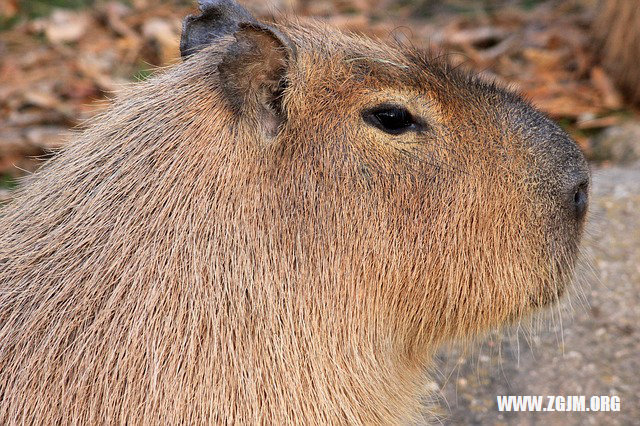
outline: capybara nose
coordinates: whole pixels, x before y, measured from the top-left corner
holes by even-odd
[[[573,216],[578,220],[582,220],[586,213],[588,205],[588,189],[589,181],[588,176],[580,175],[577,180],[578,184],[573,184],[568,192],[568,202],[567,204]]]

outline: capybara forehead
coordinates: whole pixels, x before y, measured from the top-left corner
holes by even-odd
[[[301,68],[307,81],[314,86],[330,86],[335,89],[356,90],[360,88],[395,91],[400,93],[421,95],[446,104],[454,111],[457,106],[467,111],[476,109],[487,112],[493,107],[503,107],[507,105],[525,106],[526,104],[516,95],[471,73],[463,71],[447,63],[444,56],[419,47],[393,40],[374,40],[352,34],[348,34],[314,23],[301,23],[284,22],[277,27],[289,36],[298,48],[297,66]],[[341,84],[348,81],[347,85]]]

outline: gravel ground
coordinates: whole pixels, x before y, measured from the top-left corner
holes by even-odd
[[[442,398],[440,403],[443,424],[542,425],[640,425],[640,162],[630,166],[594,169],[589,223],[587,228],[585,264],[591,265],[583,267],[573,294],[544,318],[537,318],[535,332],[511,330],[493,336],[471,350],[449,349],[441,351],[438,380]],[[586,395],[586,405],[592,395],[617,395],[621,398],[620,412],[497,412],[496,395],[543,395],[546,407],[548,395]]]

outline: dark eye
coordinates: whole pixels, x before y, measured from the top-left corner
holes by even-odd
[[[365,122],[376,127],[385,132],[390,134],[397,135],[412,130],[419,130],[420,126],[413,118],[409,111],[401,106],[391,105],[381,105],[374,108],[364,111],[362,115]]]

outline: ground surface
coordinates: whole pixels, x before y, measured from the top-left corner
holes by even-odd
[[[640,424],[640,163],[631,166],[594,169],[591,212],[586,245],[593,271],[582,274],[579,295],[571,295],[564,305],[571,303],[573,314],[563,311],[561,322],[558,312],[546,319],[533,338],[520,331],[518,339],[512,336],[489,340],[470,354],[459,351],[443,351],[438,381],[443,385],[443,424],[568,425],[627,425]],[[621,412],[578,413],[574,412],[499,413],[497,409],[496,395],[586,395],[618,395],[621,399]]]

